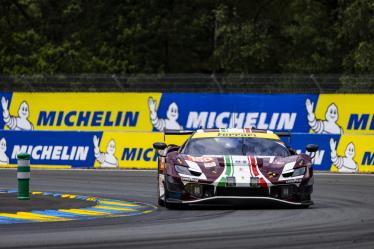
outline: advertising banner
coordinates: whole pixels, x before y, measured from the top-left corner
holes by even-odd
[[[340,137],[339,135],[332,135],[322,134],[318,135],[310,134],[293,134],[290,139],[284,138],[285,144],[290,144],[292,148],[293,148],[299,153],[307,153],[306,148],[306,144],[317,144],[319,147],[318,151],[317,151],[313,160],[315,170],[320,170],[329,171],[331,167],[330,151],[330,147],[329,143],[330,139],[334,139],[338,144]]]
[[[330,134],[374,134],[374,99],[374,95],[366,94],[227,94],[201,93],[37,93],[1,93],[2,115],[0,122],[0,129],[11,130],[38,130],[89,131],[162,131],[166,129],[183,130],[194,130],[200,128],[246,128],[253,127],[278,131],[289,131],[301,133]]]
[[[330,158],[332,162],[332,165],[330,169],[333,172],[374,172],[374,135],[342,135],[339,141],[334,141],[330,139]]]
[[[7,95],[2,95],[2,104],[3,114],[2,125],[1,129],[12,130],[60,130],[65,131],[69,130],[92,131],[151,131],[152,127],[149,116],[148,99],[151,98],[159,102],[162,93],[13,93],[11,96]]]
[[[17,165],[17,154],[22,153],[27,153],[31,155],[31,163],[37,165],[67,165],[75,167],[89,167],[93,165],[95,161],[92,143],[94,137],[102,137],[102,132],[56,132],[46,131],[0,131],[0,164],[4,165],[9,164]]]
[[[315,114],[316,120],[320,119],[319,125],[317,120],[311,132],[317,133],[362,134],[374,134],[374,94],[320,94],[317,103],[315,103],[316,109]]]
[[[161,100],[160,105],[157,111],[159,117],[151,118],[154,131],[160,131],[164,128],[171,129],[190,129],[194,130],[200,127],[205,128],[244,128],[255,127],[259,129],[268,129],[276,131],[281,131],[290,130],[298,132],[308,132],[310,128],[307,124],[307,111],[305,107],[306,100],[309,99],[313,102],[317,102],[318,95],[290,94],[187,94],[163,93]],[[156,123],[156,118],[159,118]]]
[[[25,152],[31,154],[31,165],[68,165],[75,168],[138,168],[155,169],[157,165],[157,156],[155,151],[152,147],[153,143],[164,141],[164,134],[160,132],[110,132],[38,131],[0,131],[0,165],[17,165],[16,157],[18,153]],[[374,160],[373,135],[344,135],[312,134],[301,134],[295,133],[289,138],[284,138],[285,142],[293,147],[299,153],[306,153],[306,144],[316,144],[320,147],[313,160],[315,170],[338,172],[374,172]],[[167,136],[165,143],[170,144],[182,145],[189,135],[182,136]]]
[[[115,167],[122,168],[157,168],[157,154],[153,147],[153,142],[162,142],[164,141],[168,144],[174,144],[181,145],[189,136],[168,136],[164,138],[164,134],[159,132],[158,133],[152,132],[104,132],[100,142],[99,137],[94,139],[95,168]]]
[[[0,165],[17,165],[17,154],[22,153],[27,153],[31,155],[31,164],[36,165],[51,165],[70,166],[76,168],[156,168],[157,157],[153,145],[154,142],[160,142],[164,141],[164,134],[151,132],[96,132],[52,131],[0,131]],[[168,136],[165,141],[169,144],[181,144],[188,138],[185,136]]]

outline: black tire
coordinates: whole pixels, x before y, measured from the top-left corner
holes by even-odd
[[[157,178],[157,195],[158,205],[164,207],[165,205],[165,203],[164,198],[163,200],[160,196],[160,182],[159,167],[160,167],[159,164],[159,160],[158,163]]]
[[[186,206],[185,205],[177,203],[171,203],[167,201],[168,195],[169,197],[169,192],[167,188],[167,184],[164,183],[164,198],[163,203],[164,201],[164,206],[168,209],[182,209]]]
[[[160,196],[160,192],[159,179],[159,175],[158,178],[158,183],[157,188],[158,192],[157,190],[158,196],[158,205],[164,207],[165,205],[165,197],[163,200]]]
[[[164,201],[164,206],[169,209],[173,209],[174,205],[173,204],[168,202],[167,199],[168,195],[169,197],[169,193],[168,191],[165,182],[164,184],[164,198],[163,203]]]
[[[158,200],[158,205],[162,207],[166,206],[165,205],[164,199],[163,201],[160,197]]]

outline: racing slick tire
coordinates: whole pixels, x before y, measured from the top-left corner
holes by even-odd
[[[164,193],[164,198],[161,198],[160,183],[160,178],[158,174],[157,179],[157,191],[158,205],[164,207],[165,205],[165,195]],[[163,185],[165,186],[164,182]]]
[[[165,183],[164,184],[164,197],[163,201],[164,205],[167,209],[178,209],[181,207],[177,204],[168,202],[167,199],[169,195],[169,190],[168,192],[167,187]]]
[[[174,203],[171,203],[167,201],[167,197],[169,196],[169,191],[167,189],[165,182],[163,182],[164,190],[164,194],[162,198],[160,195],[160,187],[159,183],[158,184],[157,190],[158,201],[158,205],[162,207],[166,207],[168,209],[178,209],[179,205]],[[159,176],[158,177],[158,182],[159,182]]]
[[[163,185],[164,187],[164,196],[163,200],[160,201],[163,202],[165,208],[170,209],[182,209],[186,207],[186,205],[179,203],[173,203],[168,201],[169,193],[170,193],[168,189],[167,190],[167,185],[164,181]]]

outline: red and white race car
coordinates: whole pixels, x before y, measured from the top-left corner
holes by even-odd
[[[171,208],[187,204],[240,204],[246,202],[254,203],[273,202],[296,206],[307,207],[312,204],[311,195],[313,188],[313,177],[312,158],[306,154],[298,154],[292,149],[286,146],[277,134],[267,130],[247,129],[212,129],[208,130],[198,130],[194,132],[183,131],[177,132],[166,132],[165,135],[192,134],[182,146],[168,145],[163,142],[154,143],[154,147],[158,152],[158,194],[159,204]],[[307,151],[314,154],[318,149],[318,145],[307,145]]]

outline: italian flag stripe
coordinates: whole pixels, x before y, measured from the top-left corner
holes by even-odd
[[[248,164],[250,173],[250,177],[254,176],[254,173],[252,172],[251,161],[251,157],[249,156],[247,157],[248,161]]]
[[[224,156],[225,168],[225,173],[222,177],[218,184],[218,186],[225,186],[226,182],[226,178],[227,176],[231,176],[233,175],[233,171],[232,158],[229,156]]]
[[[259,175],[258,170],[257,172],[256,162],[254,157],[250,157],[251,161],[251,165],[252,171],[254,174],[254,176],[258,177]]]
[[[252,173],[254,177],[259,177],[259,183],[261,187],[268,187],[268,186],[265,180],[263,175],[259,172],[257,161],[255,157],[251,156],[249,158],[249,165]]]

